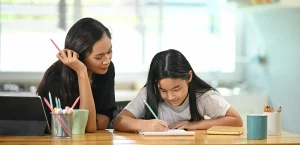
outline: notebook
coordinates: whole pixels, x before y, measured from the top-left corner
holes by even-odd
[[[243,127],[239,127],[225,126],[212,126],[211,128],[207,129],[207,134],[226,134],[239,135],[243,133],[244,129]]]
[[[166,132],[147,132],[139,131],[140,136],[141,135],[145,135],[156,136],[154,135],[161,136],[165,135],[168,136],[174,135],[179,136],[188,136],[195,135],[195,132],[193,131],[187,131],[179,129],[171,129]]]

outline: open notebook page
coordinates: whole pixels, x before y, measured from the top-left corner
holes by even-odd
[[[191,131],[187,131],[179,129],[171,129],[165,132],[147,132],[139,131],[139,134],[144,135],[195,135],[195,132]]]

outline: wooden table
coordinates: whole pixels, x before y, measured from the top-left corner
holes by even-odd
[[[130,145],[135,144],[158,145],[185,145],[208,144],[277,144],[300,144],[300,135],[285,132],[280,136],[268,136],[268,138],[264,140],[247,140],[246,133],[239,135],[207,135],[205,130],[200,130],[196,132],[195,136],[142,136],[136,133],[127,133],[119,132],[111,130],[102,130],[95,133],[91,133],[83,135],[73,135],[71,139],[52,139],[50,135],[40,136],[0,136],[0,144],[14,145],[16,144],[29,145],[47,145],[51,144],[60,145],[70,145],[68,144],[79,145],[85,144],[92,145],[114,145],[121,144]]]

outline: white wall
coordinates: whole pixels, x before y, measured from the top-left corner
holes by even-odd
[[[299,126],[300,118],[300,88],[299,90],[300,82],[300,31],[299,27],[300,21],[300,7],[281,7],[276,7],[253,11],[247,11],[244,29],[244,37],[243,41],[247,56],[252,56],[257,54],[261,54],[265,55],[267,59],[267,63],[264,65],[257,63],[248,63],[245,73],[246,79],[249,86],[254,89],[263,90],[268,92],[268,104],[276,108],[282,105],[283,111],[283,130],[296,133],[300,133],[300,124]]]

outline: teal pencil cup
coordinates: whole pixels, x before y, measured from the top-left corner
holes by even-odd
[[[267,122],[268,116],[265,114],[251,114],[247,115],[247,139],[250,140],[255,140],[266,139],[267,137]]]

